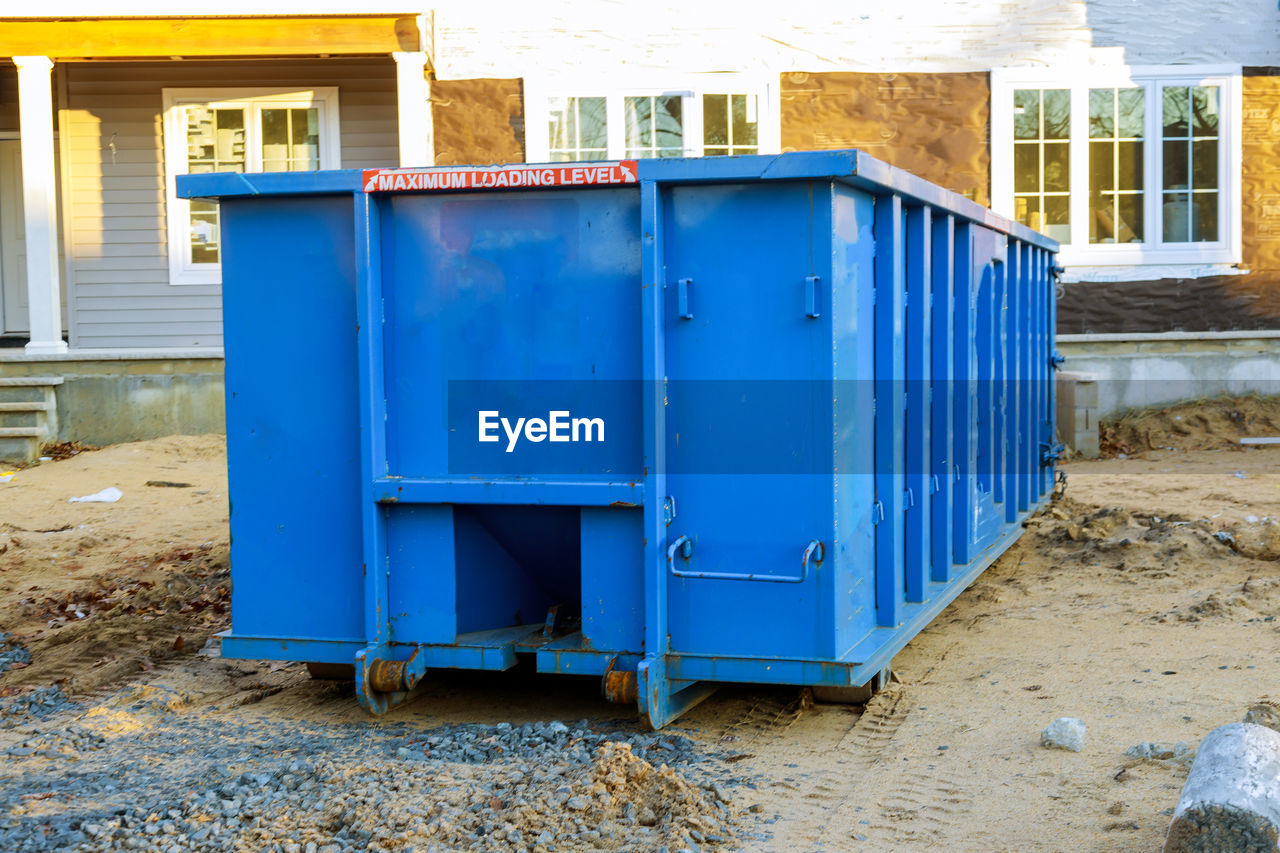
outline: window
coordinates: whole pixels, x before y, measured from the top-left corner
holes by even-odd
[[[1191,264],[1214,271],[1210,265],[1240,261],[1240,68],[1173,67],[1054,73],[1039,70],[998,70],[992,73],[992,169],[993,205],[998,211],[1062,242],[1061,261],[1069,267],[1106,267],[1112,277],[1128,266]]]
[[[565,82],[526,80],[526,149],[528,162],[599,160],[777,153],[781,147],[775,87],[764,81],[737,75],[711,74],[669,81],[671,86],[655,87],[650,80],[639,86],[614,85],[591,88],[578,81]]]
[[[340,167],[338,132],[338,95],[334,87],[304,91],[256,90],[163,90],[170,270],[170,284],[214,284],[220,282],[221,249],[218,205],[210,201],[176,199],[176,176],[184,173],[306,171]]]

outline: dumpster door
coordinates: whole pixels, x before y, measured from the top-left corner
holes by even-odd
[[[816,655],[822,625],[831,625],[830,602],[820,597],[810,542],[830,540],[832,493],[829,313],[823,305],[830,265],[830,183],[796,183],[669,189],[665,202],[666,265],[665,312],[668,489],[674,499],[675,517],[668,529],[669,543],[687,536],[691,547],[676,551],[668,562],[671,649],[679,653],[753,655]]]

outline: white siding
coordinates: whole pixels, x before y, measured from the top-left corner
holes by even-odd
[[[834,3],[829,0],[791,0],[784,4],[650,2],[645,4],[618,2],[581,3],[576,0],[543,0],[537,3],[504,3],[500,14],[487,3],[449,3],[436,10],[436,69],[440,79],[582,74],[615,76],[651,70],[748,72],[829,71],[925,72],[982,71],[997,67],[1092,62],[1139,64],[1236,63],[1247,65],[1280,64],[1280,13],[1274,0],[907,0]]]
[[[176,62],[67,64],[68,108],[65,114],[69,143],[70,208],[64,221],[71,233],[70,285],[75,289],[75,316],[71,319],[72,345],[80,348],[221,346],[220,286],[170,285],[167,258],[161,104],[161,88],[299,86],[339,86],[342,167],[349,168],[395,165],[398,153],[394,62],[389,57],[353,60]]]

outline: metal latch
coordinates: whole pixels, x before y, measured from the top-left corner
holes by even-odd
[[[682,319],[692,319],[693,315],[689,306],[689,288],[692,283],[692,278],[684,278],[677,281],[677,310],[678,316]]]
[[[807,317],[812,318],[820,318],[820,313],[818,286],[820,281],[820,277],[815,275],[811,275],[805,277],[805,312]]]
[[[676,517],[676,506],[674,496],[666,496],[663,501],[663,512],[664,524],[669,526]]]

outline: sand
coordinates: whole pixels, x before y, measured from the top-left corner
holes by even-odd
[[[1187,771],[1183,761],[1125,756],[1125,750],[1141,742],[1197,744],[1214,726],[1240,720],[1248,707],[1280,698],[1280,662],[1273,653],[1280,630],[1280,549],[1271,519],[1280,518],[1280,448],[1241,448],[1226,441],[1222,450],[1146,451],[1136,458],[1070,462],[1066,498],[1029,523],[1026,535],[895,659],[896,682],[864,708],[816,704],[800,689],[726,688],[670,727],[720,754],[724,778],[756,786],[734,788],[737,803],[759,805],[756,827],[769,840],[743,842],[749,850],[1158,850]],[[183,695],[182,713],[272,721],[360,721],[369,725],[585,719],[604,724],[629,714],[600,700],[596,682],[512,675],[431,674],[415,700],[379,721],[366,718],[347,689],[309,680],[302,666],[192,656],[207,636],[226,625],[227,512],[221,438],[178,437],[109,448],[23,470],[0,490],[0,628],[14,632],[34,653],[31,666],[6,674],[1,686],[7,693],[59,679],[77,693],[163,688]],[[1088,744],[1080,754],[1040,747],[1040,731],[1060,715],[1080,718],[1088,727]],[[68,504],[67,499],[111,486],[125,493],[116,504]],[[189,482],[189,488],[145,486],[147,480]]]

